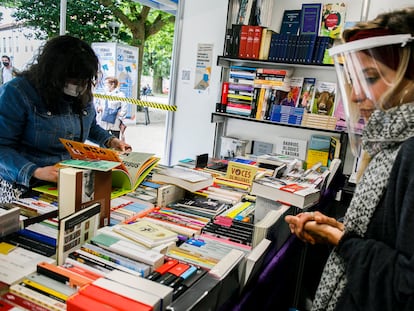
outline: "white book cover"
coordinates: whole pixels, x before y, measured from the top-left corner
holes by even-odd
[[[274,148],[276,154],[283,155],[302,160],[304,161],[306,159],[307,147],[308,141],[304,139],[299,139],[284,137],[279,137],[279,136],[275,138],[276,143]]]
[[[49,257],[44,256],[26,249],[16,246],[10,244],[5,242],[1,242],[0,245],[1,252],[0,253],[0,281],[10,285],[19,281],[29,274],[35,272],[37,268],[37,264],[44,261],[50,263],[55,263],[55,260]]]

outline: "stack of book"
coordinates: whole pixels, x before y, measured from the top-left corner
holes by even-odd
[[[213,178],[211,174],[194,169],[190,169],[182,167],[174,166],[176,167],[159,167],[153,172],[151,176],[151,180],[162,183],[171,184],[178,186],[188,191],[193,192],[212,185],[213,183]]]
[[[20,213],[20,209],[17,207],[11,204],[1,204],[0,207],[0,237],[2,237],[9,234],[17,231],[20,227],[19,221]]]

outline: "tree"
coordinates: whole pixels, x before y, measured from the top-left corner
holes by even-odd
[[[138,47],[139,52],[138,59],[138,68],[143,68],[143,61],[145,42],[150,38],[161,31],[165,27],[173,27],[176,16],[160,11],[151,9],[150,7],[142,5],[132,0],[68,0],[67,5],[67,10],[66,29],[69,34],[79,37],[89,43],[107,41],[112,37],[107,28],[108,23],[114,19],[122,23],[118,39],[132,46]],[[11,1],[9,5],[15,7],[16,11],[14,15],[17,21],[24,21],[27,26],[37,29],[36,34],[37,38],[41,39],[45,39],[59,34],[60,8],[60,2],[55,0],[21,0],[17,1]],[[141,83],[141,70],[138,74],[138,95]]]

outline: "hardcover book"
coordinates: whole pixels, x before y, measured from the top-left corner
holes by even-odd
[[[321,13],[322,4],[320,3],[302,3],[301,17],[300,30],[300,34],[313,34],[317,35],[319,34],[319,30]]]
[[[292,34],[297,35],[299,31],[301,19],[301,10],[285,10],[283,14],[282,21],[280,29],[280,33],[283,34]]]

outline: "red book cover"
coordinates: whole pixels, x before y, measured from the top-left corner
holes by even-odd
[[[225,110],[228,101],[228,97],[229,87],[229,82],[223,82],[222,85],[221,100],[221,104],[220,111],[222,112],[226,112],[226,108]]]
[[[7,301],[11,302],[15,305],[19,306],[31,311],[49,311],[49,309],[29,300],[10,292],[7,293],[6,293],[1,297],[5,299],[6,300],[1,300],[2,305]],[[0,309],[1,311],[6,310],[10,310],[8,309],[3,309],[3,306],[1,306]]]
[[[248,26],[248,31],[246,47],[246,51],[245,58],[252,58],[253,50],[253,45],[255,33],[255,27],[257,26]]]
[[[84,295],[81,295],[78,293],[73,295],[66,301],[67,307],[67,311],[88,311],[92,310],[107,311],[119,311],[120,309],[111,306],[101,302],[95,299],[96,298],[91,298]]]
[[[251,57],[253,59],[257,59],[259,58],[260,48],[262,36],[262,32],[263,28],[260,26],[251,26],[254,28],[254,32]]]
[[[248,30],[250,26],[246,25],[243,25],[241,28],[240,34],[239,45],[239,50],[238,57],[241,58],[246,58],[247,48],[248,34]]]
[[[90,298],[98,301],[106,305],[116,308],[117,310],[126,311],[134,310],[139,311],[150,311],[153,309],[152,307],[126,297],[119,295],[115,293],[91,284],[82,288],[78,293],[82,296],[86,296]],[[93,310],[98,310],[96,309],[90,309]]]

